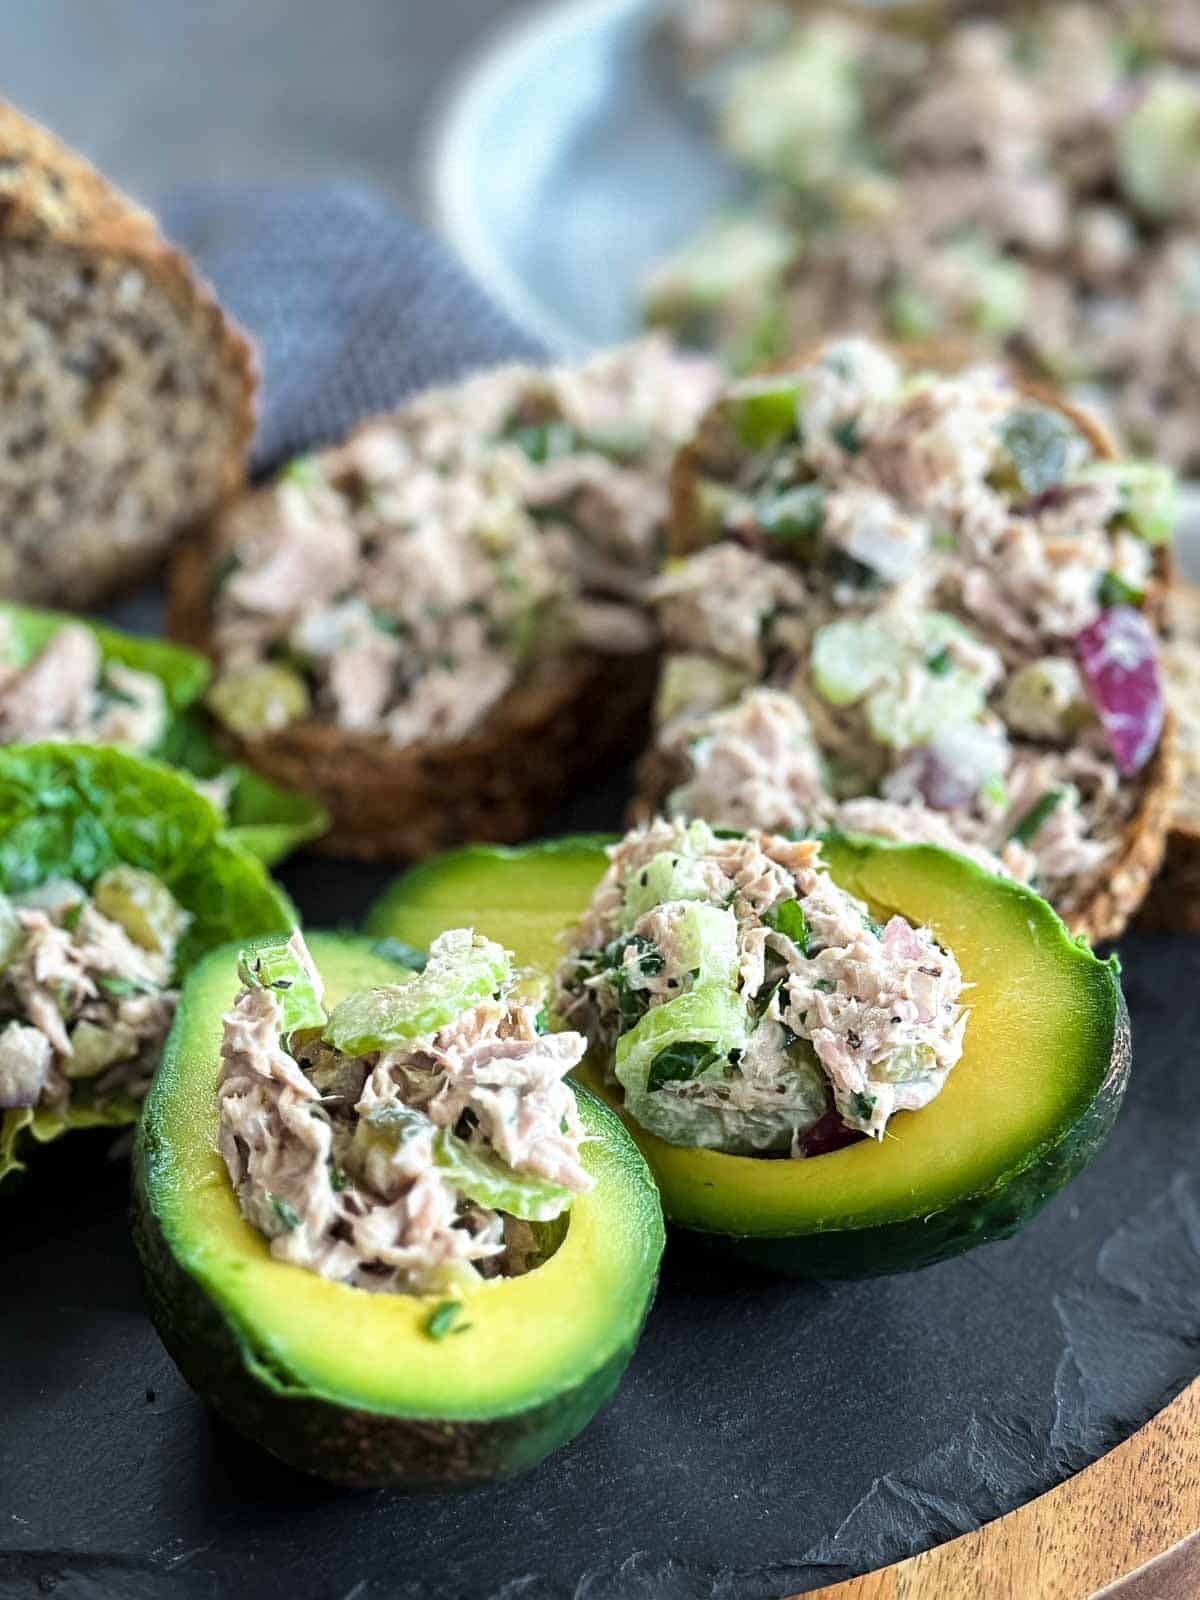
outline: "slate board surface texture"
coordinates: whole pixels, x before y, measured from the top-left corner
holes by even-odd
[[[500,1487],[444,1496],[339,1492],[288,1471],[213,1419],[180,1378],[148,1323],[127,1225],[127,1172],[106,1135],[73,1137],[43,1152],[26,1183],[5,1197],[0,1242],[0,1597],[4,1600],[196,1600],[237,1595],[299,1600],[773,1600],[897,1559],[1001,1514],[1097,1456],[1160,1408],[1200,1369],[1200,1133],[1195,1086],[1200,1014],[1200,941],[1133,934],[1120,947],[1136,1042],[1134,1076],[1124,1112],[1101,1158],[1019,1237],[920,1273],[859,1283],[801,1286],[714,1267],[674,1237],[647,1332],[619,1394],[581,1437],[529,1476]],[[367,193],[336,190],[188,195],[167,207],[167,221],[265,347],[268,404],[255,457],[261,467],[430,381],[503,356],[536,355],[436,244]],[[388,880],[387,872],[304,858],[281,875],[314,923],[355,922]],[[616,823],[625,778],[570,799],[555,831]],[[153,627],[161,597],[146,595],[121,613]]]

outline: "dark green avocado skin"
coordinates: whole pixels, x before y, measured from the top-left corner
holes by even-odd
[[[937,1263],[979,1245],[1007,1238],[1022,1229],[1060,1189],[1087,1167],[1102,1146],[1116,1121],[1129,1079],[1132,1058],[1130,1025],[1126,1003],[1121,995],[1109,1072],[1084,1113],[1058,1143],[1036,1153],[1031,1161],[992,1190],[964,1197],[956,1204],[926,1217],[855,1230],[841,1230],[790,1237],[758,1237],[724,1235],[689,1229],[689,1237],[701,1249],[749,1263],[779,1275],[803,1279],[849,1279],[903,1272]]]
[[[153,1136],[142,1123],[135,1143],[132,1226],[142,1266],[151,1316],[163,1342],[187,1382],[235,1429],[293,1468],[348,1487],[426,1489],[467,1487],[508,1478],[531,1468],[578,1433],[615,1390],[637,1342],[636,1334],[572,1390],[558,1392],[550,1401],[516,1415],[477,1422],[448,1423],[390,1416],[341,1406],[300,1391],[288,1392],[285,1380],[233,1329],[197,1282],[175,1261],[154,1211],[145,1180]]]

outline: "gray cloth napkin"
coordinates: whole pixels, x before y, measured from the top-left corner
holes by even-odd
[[[262,413],[251,461],[253,473],[262,474],[296,451],[334,440],[359,418],[390,407],[422,388],[502,360],[544,358],[545,351],[501,312],[442,243],[400,213],[386,199],[354,185],[328,185],[301,189],[251,187],[181,191],[168,198],[159,212],[166,235],[192,256],[226,307],[258,341],[264,371]]]

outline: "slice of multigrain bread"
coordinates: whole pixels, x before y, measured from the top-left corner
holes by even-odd
[[[240,481],[253,426],[257,372],[252,345],[230,322],[185,259],[162,239],[151,216],[113,189],[89,164],[40,127],[0,101],[0,596],[83,605],[152,569],[179,531],[207,515]]]

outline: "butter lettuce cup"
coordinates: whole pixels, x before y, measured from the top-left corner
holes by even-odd
[[[845,835],[802,839],[658,820],[611,844],[565,840],[515,851],[467,850],[415,869],[396,884],[371,916],[373,931],[419,942],[433,923],[470,904],[479,927],[500,929],[518,958],[554,970],[556,1024],[583,1033],[591,1046],[576,1077],[618,1111],[652,1168],[669,1222],[757,1264],[800,1277],[856,1276],[919,1267],[1015,1232],[1096,1155],[1117,1115],[1130,1069],[1129,1027],[1115,962],[1099,961],[1033,892],[942,848]]]
[[[30,1151],[72,1130],[134,1123],[173,1022],[183,976],[205,953],[228,938],[289,931],[297,919],[288,898],[270,879],[260,861],[227,838],[219,812],[188,780],[169,768],[105,747],[53,743],[0,747],[0,1183],[21,1169]]]
[[[571,368],[502,367],[418,396],[397,412],[365,421],[340,443],[289,464],[273,481],[240,497],[175,565],[170,631],[213,657],[216,674],[207,698],[230,750],[272,781],[314,789],[334,818],[324,844],[333,853],[371,859],[419,857],[470,838],[507,841],[531,836],[583,773],[645,741],[657,641],[641,595],[663,559],[669,461],[718,387],[717,366],[651,339]]]
[[[189,775],[224,815],[229,836],[270,866],[324,830],[327,819],[321,807],[301,790],[282,789],[232,760],[217,746],[201,699],[212,675],[209,662],[196,652],[161,640],[132,635],[88,618],[0,601],[0,744],[11,745],[55,739],[114,747],[160,760]]]
[[[294,1467],[349,1486],[463,1487],[521,1473],[573,1438],[617,1387],[653,1297],[664,1234],[659,1196],[644,1159],[612,1109],[564,1077],[587,1047],[579,1034],[546,1031],[543,985],[515,973],[504,947],[464,926],[435,936],[426,957],[392,943],[320,933],[215,951],[189,980],[135,1148],[135,1232],[156,1327],[186,1379],[236,1429]]]
[[[991,368],[904,370],[886,347],[862,338],[833,339],[786,372],[734,382],[711,408],[673,468],[672,559],[649,594],[664,644],[652,742],[640,769],[636,816],[702,817],[716,826],[857,831],[960,849],[1038,890],[1075,930],[1094,940],[1119,936],[1160,866],[1179,776],[1161,645],[1176,498],[1171,472],[1154,462],[1120,459],[1093,416]]]

